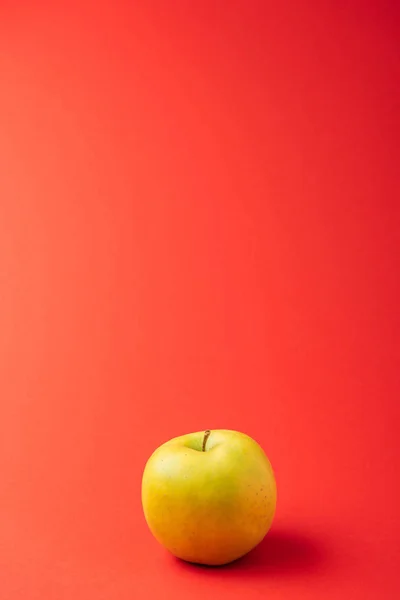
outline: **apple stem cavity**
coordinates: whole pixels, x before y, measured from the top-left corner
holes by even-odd
[[[206,444],[211,432],[210,430],[206,430],[204,433],[204,436],[202,446],[202,452],[205,452],[206,448]]]

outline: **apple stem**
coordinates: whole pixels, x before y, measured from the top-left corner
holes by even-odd
[[[207,441],[211,432],[210,430],[206,430],[204,433],[204,436],[202,446],[202,451],[205,452],[206,446]]]

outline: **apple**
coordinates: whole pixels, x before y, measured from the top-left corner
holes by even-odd
[[[156,449],[145,465],[142,481],[142,504],[145,518],[149,528],[156,540],[175,556],[189,562],[208,565],[221,565],[229,563],[243,556],[258,545],[267,533],[272,523],[276,506],[276,482],[270,462],[259,444],[246,434],[235,431],[222,429],[197,432],[173,438]]]

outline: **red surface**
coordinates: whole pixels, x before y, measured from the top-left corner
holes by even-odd
[[[169,1],[165,2],[50,3],[2,2],[0,12],[0,597],[4,600],[63,600],[219,598],[318,599],[393,599],[399,596],[399,309],[399,44],[396,2]],[[264,445],[277,474],[279,501],[274,527],[264,543],[244,560],[226,569],[200,569],[174,561],[151,538],[141,513],[140,484],[144,462],[156,446],[175,435],[207,427],[242,429]]]

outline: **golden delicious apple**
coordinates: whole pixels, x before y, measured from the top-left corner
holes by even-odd
[[[222,565],[242,557],[259,544],[269,530],[275,513],[277,492],[274,474],[269,460],[257,442],[247,435],[236,431],[220,430],[197,432],[174,438],[160,446],[150,457],[145,467],[142,480],[142,502],[145,518],[151,532],[158,541],[175,556],[189,562],[211,565]]]

